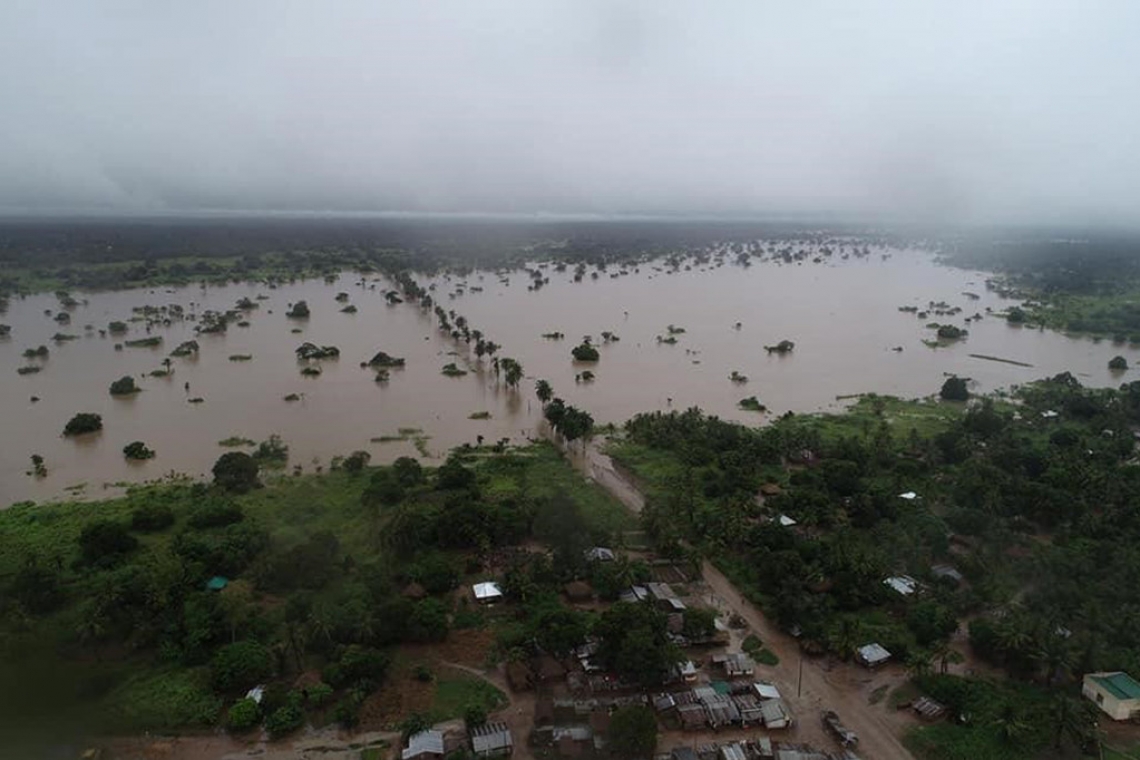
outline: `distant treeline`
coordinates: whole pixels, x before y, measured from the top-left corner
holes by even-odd
[[[957,266],[996,271],[1010,275],[1017,285],[1046,293],[1095,294],[1114,291],[1133,282],[1140,274],[1140,234],[1102,233],[1084,234],[1035,234],[988,236],[977,235],[949,240],[941,246],[946,259]]]
[[[230,257],[252,254],[339,250],[356,254],[387,250],[403,250],[429,256],[456,257],[476,263],[502,259],[504,254],[529,249],[536,244],[551,243],[561,257],[604,260],[615,255],[674,251],[679,247],[761,239],[806,239],[869,233],[865,228],[830,228],[826,231],[801,224],[658,221],[544,221],[438,218],[425,219],[287,218],[244,217],[219,219],[171,218],[57,220],[0,220],[0,262],[29,266],[71,263],[110,263],[191,256]]]

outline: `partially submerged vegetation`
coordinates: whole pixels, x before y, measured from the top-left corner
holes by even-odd
[[[402,651],[453,636],[452,625],[473,614],[461,585],[483,577],[492,558],[534,536],[553,543],[553,583],[581,571],[581,548],[629,525],[625,508],[577,475],[550,445],[540,445],[492,457],[453,458],[433,472],[406,458],[389,467],[371,468],[354,455],[329,474],[276,479],[258,487],[258,470],[243,453],[225,454],[215,468],[215,484],[178,484],[138,488],[121,498],[105,502],[16,507],[0,514],[0,575],[3,579],[0,699],[9,710],[19,698],[21,714],[114,731],[171,730],[213,725],[241,731],[263,722],[271,736],[283,736],[306,721],[354,726],[366,717],[361,705],[379,689],[398,688],[408,669]],[[431,721],[460,717],[472,706],[490,712],[505,703],[501,694],[464,675],[427,675],[439,691]],[[561,608],[545,591],[528,608],[535,620]],[[247,689],[266,685],[258,710],[243,700]],[[292,686],[301,673],[317,673],[305,696]],[[527,574],[534,589],[546,589],[550,582]],[[424,591],[413,598],[400,592],[411,583]],[[52,672],[51,688],[32,687]],[[521,586],[503,583],[513,596]]]

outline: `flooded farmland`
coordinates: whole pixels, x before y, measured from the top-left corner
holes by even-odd
[[[461,316],[523,365],[526,377],[516,392],[497,382],[489,362],[439,330],[435,316],[412,302],[389,304],[383,294],[393,283],[346,272],[334,283],[312,280],[271,288],[263,284],[71,294],[79,300],[65,326],[52,319],[62,307],[50,292],[13,301],[3,320],[13,331],[0,341],[0,409],[7,433],[0,451],[0,503],[105,495],[110,484],[154,479],[175,472],[204,477],[223,449],[218,441],[235,436],[260,441],[276,433],[290,446],[290,463],[309,471],[353,450],[367,450],[378,463],[406,455],[440,458],[454,445],[540,435],[541,410],[533,391],[535,378],[548,379],[559,397],[590,412],[598,423],[621,422],[639,411],[696,406],[726,418],[757,425],[773,414],[838,408],[841,397],[866,391],[920,397],[936,393],[948,373],[969,377],[981,393],[1068,370],[1090,385],[1118,385],[1125,377],[1108,371],[1107,360],[1120,353],[1135,365],[1136,349],[1008,325],[1001,317],[985,314],[1010,305],[985,289],[985,274],[937,266],[925,253],[900,251],[890,256],[804,264],[697,265],[671,273],[660,263],[614,267],[574,283],[572,270],[542,269],[549,282],[536,290],[527,271],[419,278],[440,306]],[[145,321],[130,321],[135,307],[180,305],[187,316],[231,309],[244,297],[256,303],[243,325],[215,334],[195,334],[201,320],[175,319],[146,331]],[[62,428],[77,411],[102,414],[104,429],[93,435],[64,439]],[[382,384],[361,364],[381,350],[407,361]],[[928,321],[968,327],[967,339],[933,347],[923,343],[936,337]],[[339,358],[300,362],[294,352],[304,342],[339,348]],[[589,334],[601,353],[597,364],[574,363],[569,352]],[[123,446],[140,439],[158,454],[153,460],[127,462]],[[920,317],[899,307],[925,309],[932,301],[963,309],[958,315]],[[196,339],[198,352],[171,359],[169,376],[151,376],[181,343]],[[108,386],[124,375],[132,375],[142,392],[112,398]],[[306,320],[286,317],[288,306],[304,299],[312,312]],[[33,453],[42,456],[49,475],[39,479],[28,474]],[[766,414],[739,408],[739,400],[754,395],[769,409]],[[156,347],[114,346],[145,337],[162,337]],[[99,334],[113,321],[128,322],[126,335]],[[782,354],[764,350],[784,339],[795,342],[795,350]],[[46,359],[24,359],[23,352],[41,345],[49,347]],[[451,378],[440,373],[451,362],[470,372]],[[1015,365],[976,358],[971,354],[1014,360]],[[587,383],[575,379],[587,369],[596,377]],[[56,332],[77,336],[74,340],[52,341]],[[320,367],[320,375],[303,376],[305,366]],[[620,340],[603,343],[602,332],[613,332]],[[729,381],[734,370],[748,382]],[[28,365],[41,371],[19,374]]]

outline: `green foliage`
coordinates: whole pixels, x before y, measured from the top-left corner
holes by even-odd
[[[683,632],[686,637],[697,640],[713,636],[716,631],[715,621],[717,616],[715,610],[705,608],[687,607],[683,613]]]
[[[273,434],[266,440],[260,443],[251,456],[260,467],[279,467],[284,466],[288,459],[288,446],[284,443],[279,435]]]
[[[152,449],[148,448],[144,442],[140,441],[134,441],[124,446],[123,451],[124,457],[129,460],[143,461],[155,457],[155,453]]]
[[[271,738],[276,739],[286,735],[300,728],[304,723],[304,713],[297,705],[287,704],[277,709],[268,716],[265,721],[265,727]]]
[[[343,468],[346,472],[353,473],[357,473],[363,470],[367,466],[372,456],[366,451],[355,451],[343,460]]]
[[[69,420],[64,429],[63,436],[73,436],[86,434],[96,432],[103,429],[103,425],[101,415],[93,413],[78,413]]]
[[[17,601],[26,611],[36,615],[51,612],[63,603],[65,596],[58,573],[33,565],[25,565],[14,577],[9,588],[10,597]]]
[[[425,479],[422,466],[416,459],[407,456],[397,458],[392,465],[392,470],[399,484],[405,489],[412,488],[423,483]]]
[[[131,528],[136,531],[143,532],[154,532],[163,530],[172,525],[175,521],[174,511],[169,505],[158,502],[148,502],[133,509],[131,513]]]
[[[104,725],[125,732],[140,732],[146,730],[168,730],[177,728],[210,726],[217,721],[222,708],[222,700],[210,691],[207,668],[166,669],[140,671],[128,671],[125,680],[114,688],[104,699],[102,707]]]
[[[1108,369],[1115,371],[1124,371],[1128,369],[1128,362],[1123,356],[1117,355],[1112,358],[1108,363]]]
[[[389,507],[397,505],[404,499],[405,491],[398,474],[394,468],[377,470],[372,475],[369,481],[369,485],[361,495],[361,503],[366,507],[373,509],[380,507]]]
[[[231,501],[220,499],[212,499],[201,504],[192,511],[188,522],[191,527],[199,529],[222,527],[242,521],[244,517],[244,513],[238,505]]]
[[[940,396],[943,400],[956,401],[966,401],[970,396],[966,380],[956,376],[947,379],[943,384],[940,390]]]
[[[132,376],[123,376],[123,377],[111,383],[109,391],[112,396],[117,396],[134,394],[140,390],[137,386]]]
[[[657,743],[657,723],[653,711],[648,707],[640,705],[620,707],[612,715],[609,731],[609,742],[614,753],[620,758],[631,760],[638,760],[642,758],[650,758],[655,755]]]
[[[588,343],[582,343],[574,348],[571,353],[575,361],[586,362],[598,362],[600,355],[596,347]]]
[[[227,713],[226,720],[226,725],[229,730],[238,733],[246,731],[259,724],[261,720],[261,712],[258,703],[253,699],[248,697],[239,700],[231,706]]]
[[[286,314],[287,317],[295,319],[307,319],[310,315],[310,311],[305,300],[300,300],[294,304]]]
[[[215,485],[224,490],[234,493],[244,493],[260,485],[257,477],[259,468],[256,460],[243,452],[227,452],[218,459],[212,469]]]
[[[644,687],[656,686],[663,682],[673,665],[681,660],[681,653],[667,638],[665,616],[648,604],[619,602],[603,612],[595,624],[593,633],[599,638],[598,658],[610,669],[626,680]]]
[[[327,703],[334,693],[334,689],[329,685],[323,682],[320,682],[307,687],[307,699],[308,703],[311,707],[318,708],[322,707]]]
[[[79,536],[79,545],[82,562],[87,565],[99,567],[109,567],[121,561],[138,547],[138,540],[128,532],[127,528],[122,523],[112,520],[104,520],[86,524]]]
[[[225,693],[248,689],[269,678],[273,673],[273,659],[269,650],[259,642],[251,640],[245,640],[226,645],[218,649],[211,662],[211,680],[214,688]]]
[[[407,622],[408,635],[411,640],[421,642],[434,642],[444,640],[447,636],[449,628],[448,621],[448,611],[446,607],[440,600],[432,598],[426,598],[415,603]]]

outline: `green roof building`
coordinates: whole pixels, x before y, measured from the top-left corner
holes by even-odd
[[[1140,716],[1140,683],[1123,671],[1085,674],[1082,684],[1082,693],[1110,717],[1115,720],[1129,720]]]

